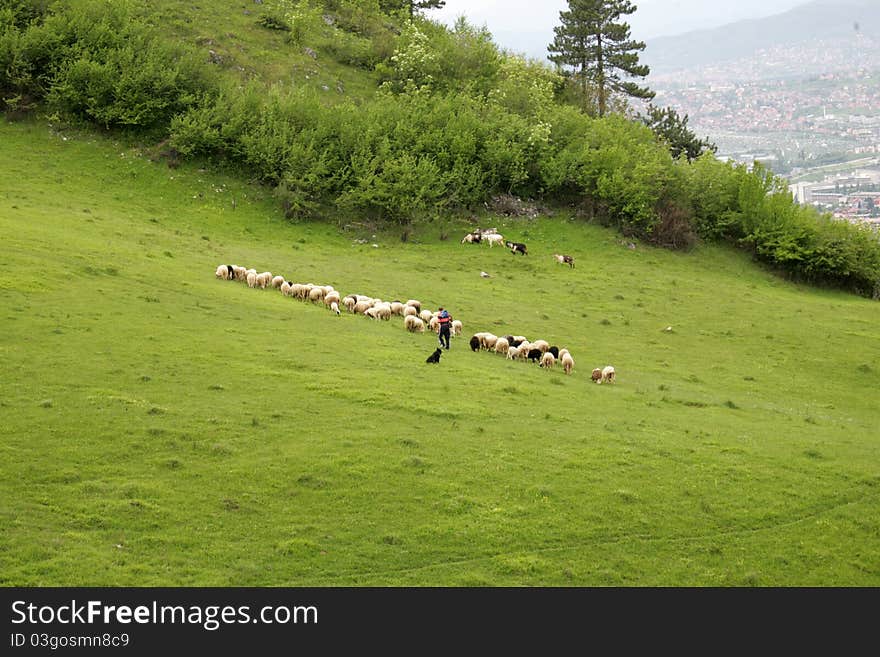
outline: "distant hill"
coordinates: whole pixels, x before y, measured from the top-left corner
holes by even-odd
[[[878,63],[877,55],[880,51],[880,3],[876,0],[816,0],[775,16],[741,21],[717,28],[690,32],[678,36],[657,38],[649,41],[641,59],[650,66],[652,81],[679,71],[698,69],[761,56],[768,52],[775,53],[775,59],[792,59],[791,73],[798,72],[807,74],[829,71],[816,69],[797,55],[806,46],[833,52],[837,55],[835,63],[822,62],[818,68],[864,65],[871,61]]]

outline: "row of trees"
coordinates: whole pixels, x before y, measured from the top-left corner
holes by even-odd
[[[334,217],[341,210],[399,224],[431,219],[442,213],[469,211],[500,193],[542,198],[547,204],[573,206],[579,215],[615,227],[624,233],[673,248],[686,247],[698,239],[730,242],[751,250],[756,257],[803,280],[833,284],[868,295],[880,295],[880,246],[874,233],[835,221],[795,204],[784,185],[767,171],[718,161],[710,149],[674,152],[646,123],[662,123],[669,115],[661,110],[638,121],[616,112],[597,117],[563,101],[567,81],[551,68],[498,51],[487,32],[460,21],[450,30],[426,20],[407,21],[392,53],[376,67],[381,85],[374,97],[327,105],[325,97],[300,89],[224,83],[214,69],[188,49],[166,39],[129,2],[100,0],[60,3],[37,15],[7,10],[12,0],[0,0],[0,92],[8,109],[28,98],[50,114],[167,142],[183,156],[235,167],[273,188],[290,216]]]

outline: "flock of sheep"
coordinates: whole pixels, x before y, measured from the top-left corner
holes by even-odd
[[[246,282],[249,288],[268,288],[279,289],[283,295],[305,301],[323,304],[338,315],[341,314],[340,305],[353,314],[361,314],[374,320],[389,320],[395,315],[404,317],[404,327],[411,332],[424,332],[429,328],[435,332],[439,330],[439,311],[424,310],[420,301],[412,299],[405,302],[396,301],[390,302],[364,295],[350,294],[343,297],[331,285],[301,284],[288,281],[282,276],[266,272],[259,273],[254,269],[249,269],[236,265],[219,265],[214,275],[220,279]],[[462,336],[463,325],[460,320],[452,320],[451,333],[455,336]]]
[[[420,301],[414,299],[390,302],[364,295],[350,294],[343,297],[330,285],[303,284],[287,281],[284,277],[268,271],[259,273],[254,269],[249,269],[236,265],[220,264],[214,273],[217,279],[245,282],[250,288],[278,289],[284,296],[322,304],[337,315],[341,314],[340,305],[353,314],[360,314],[375,320],[390,320],[394,315],[403,317],[405,330],[422,334],[429,328],[436,333],[440,332],[439,311],[424,310]],[[496,336],[487,332],[475,333],[470,340],[471,351],[487,350],[504,356],[510,360],[537,362],[542,368],[551,369],[559,362],[565,374],[571,374],[575,361],[567,348],[560,349],[541,339],[530,342],[523,336]],[[593,369],[592,380],[598,383],[614,383],[615,369],[609,365],[602,369]],[[452,336],[461,336],[463,328],[461,320],[452,320],[451,332]]]
[[[460,243],[481,244],[485,241],[491,247],[497,244],[506,246],[514,254],[527,255],[527,248],[525,244],[504,239],[502,235],[498,233],[496,228],[482,229],[478,228],[466,234],[462,239]],[[553,254],[554,259],[561,264],[568,264],[572,269],[574,266],[574,261],[572,256],[563,254]]]

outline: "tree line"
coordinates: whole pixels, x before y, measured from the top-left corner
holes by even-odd
[[[470,212],[500,193],[542,199],[545,204],[571,208],[579,217],[614,227],[627,235],[672,248],[687,248],[700,240],[728,242],[749,250],[758,259],[799,280],[841,287],[868,296],[880,297],[880,244],[871,230],[832,220],[794,202],[783,181],[765,169],[719,161],[707,146],[676,150],[652,122],[686,128],[686,122],[656,108],[641,118],[609,109],[617,87],[608,86],[604,112],[585,112],[582,103],[567,102],[573,86],[583,88],[581,78],[499,50],[488,31],[460,20],[450,29],[416,16],[403,22],[392,53],[373,67],[378,86],[374,96],[329,104],[314,92],[253,82],[243,85],[226,81],[193,50],[165,38],[135,6],[127,2],[90,0],[50,6],[0,0],[0,92],[7,113],[29,110],[165,143],[181,157],[202,159],[237,168],[273,189],[289,218],[355,213],[400,226],[449,214]],[[607,72],[589,83],[614,80]]]

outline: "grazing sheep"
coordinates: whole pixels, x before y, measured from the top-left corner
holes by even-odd
[[[502,245],[504,241],[503,237],[497,233],[491,233],[493,234],[484,235],[486,241],[489,243],[490,247],[494,246],[495,244]]]
[[[519,358],[521,353],[519,348],[514,346],[510,346],[507,351],[507,358],[511,360],[515,360]]]
[[[569,375],[573,369],[574,363],[573,357],[567,351],[560,357],[560,362],[566,375]]]
[[[506,355],[509,349],[509,344],[508,340],[504,337],[499,337],[496,341],[494,347],[494,351],[499,354]]]
[[[527,356],[528,360],[534,362],[540,360],[542,357],[543,353],[540,349],[532,348],[528,350]]]
[[[602,374],[602,370],[600,368],[596,368],[592,370],[591,379],[597,383],[601,383]]]
[[[325,295],[323,301],[324,305],[330,305],[333,303],[339,303],[341,299],[340,300],[340,295],[337,291],[333,290]]]
[[[406,327],[408,331],[422,333],[426,331],[426,327],[423,321],[418,317],[412,316],[408,316],[406,320],[410,320],[410,325]]]
[[[463,323],[459,320],[452,320],[452,334],[455,336],[461,336],[463,329]]]
[[[325,295],[324,287],[319,286],[315,286],[310,289],[308,295],[308,299],[313,302],[318,302],[322,301]]]
[[[433,316],[432,312],[426,309],[427,310],[422,310],[419,314],[419,316],[426,325],[430,321]]]
[[[569,255],[558,254],[554,254],[553,256],[559,264],[569,264],[570,268],[574,266],[573,258]]]
[[[219,265],[215,272],[215,277],[225,280],[229,280],[230,278],[234,278],[234,272],[231,266],[227,265]]]
[[[613,366],[609,365],[602,369],[601,376],[599,383],[615,383],[615,370]]]
[[[255,288],[257,285],[257,274],[253,271],[249,270],[247,274],[247,283],[249,288]]]
[[[340,311],[339,307],[338,302],[335,301],[330,304],[330,308],[335,314],[340,315]]]
[[[366,309],[363,313],[366,316],[371,318],[375,320],[379,320],[379,313],[378,309],[374,307],[371,307]]]
[[[543,354],[540,361],[540,366],[548,369],[552,369],[555,364],[556,360],[555,356],[548,351]]]
[[[388,321],[392,318],[391,304],[387,302],[383,302],[373,307],[376,312],[377,319]]]
[[[362,300],[357,302],[354,306],[352,312],[356,314],[362,314],[366,310],[372,308],[371,302]]]
[[[421,302],[417,300],[412,299],[405,301],[405,305],[414,307],[416,309],[417,313],[421,311]]]
[[[547,349],[548,352],[553,354],[554,358],[558,359],[559,357],[559,348],[556,346],[550,346],[548,350]]]
[[[354,312],[354,307],[357,302],[354,296],[348,294],[342,301],[343,305],[346,307],[349,312]]]
[[[263,272],[257,275],[257,283],[261,289],[264,289],[272,283],[273,276],[271,272]]]
[[[276,276],[272,278],[271,283],[272,287],[276,289],[280,288],[281,286],[285,281],[284,277],[282,276]]]
[[[499,338],[491,333],[481,338],[482,345],[485,349],[489,350],[493,350]]]
[[[539,349],[542,353],[546,353],[549,350],[550,346],[548,342],[544,340],[537,340],[530,344],[533,349]]]
[[[471,349],[475,352],[480,350],[481,344],[480,339],[478,336],[474,335],[470,340],[469,344]]]
[[[403,313],[404,317],[411,316],[418,316],[418,312],[416,308],[412,306],[404,306]]]
[[[280,286],[280,290],[283,296],[290,296],[291,286],[287,281],[284,281]]]
[[[391,304],[391,310],[392,314],[397,315],[403,315],[404,311],[404,307],[405,307],[403,303],[398,301],[392,301]]]

